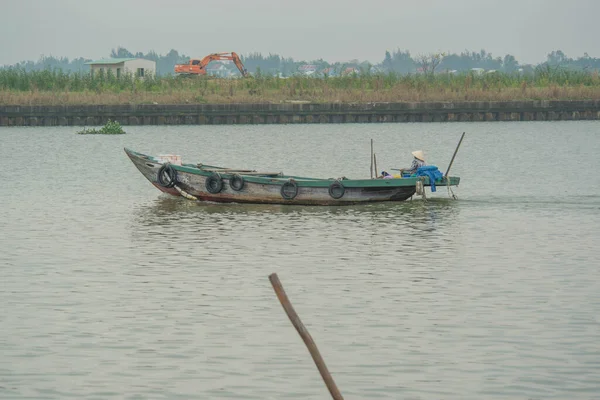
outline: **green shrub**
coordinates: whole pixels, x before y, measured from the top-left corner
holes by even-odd
[[[92,129],[88,129],[84,128],[82,131],[78,131],[77,134],[111,134],[109,135],[118,134],[124,134],[126,133],[122,128],[119,122],[115,121],[108,120],[108,121],[100,130]]]

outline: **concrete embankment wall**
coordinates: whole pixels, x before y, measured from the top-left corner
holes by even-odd
[[[109,119],[118,121],[123,125],[192,125],[215,124],[281,124],[304,123],[369,123],[392,122],[459,122],[496,121],[551,121],[574,120],[600,120],[600,100],[568,101],[542,101],[478,102],[381,103],[343,104],[333,103],[229,104],[167,105],[97,105],[63,106],[0,106],[0,126],[95,126],[105,124]]]

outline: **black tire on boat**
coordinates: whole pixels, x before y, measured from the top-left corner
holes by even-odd
[[[245,182],[243,177],[238,174],[233,174],[229,181],[230,188],[236,191],[241,191],[244,186]]]
[[[177,171],[169,164],[164,164],[159,170],[157,176],[157,180],[159,184],[163,187],[168,188],[172,188],[177,181]]]
[[[280,192],[282,197],[287,200],[290,200],[295,198],[298,192],[298,186],[296,182],[292,179],[290,179],[282,185]]]
[[[345,192],[345,188],[342,184],[342,183],[337,180],[336,179],[329,187],[329,194],[332,198],[337,199],[339,199],[344,196]]]
[[[223,182],[221,177],[220,174],[219,174],[215,172],[207,178],[205,183],[207,191],[213,194],[219,193],[223,188]]]

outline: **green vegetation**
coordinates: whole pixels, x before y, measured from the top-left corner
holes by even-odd
[[[260,69],[265,74],[289,77],[298,74],[301,67],[307,64],[314,66],[319,73],[327,70],[331,76],[340,76],[352,68],[373,72],[413,74],[431,67],[430,58],[440,56],[435,71],[471,71],[474,67],[508,73],[520,71],[531,72],[537,67],[548,66],[580,71],[600,70],[600,58],[591,57],[586,53],[579,57],[571,58],[559,49],[548,54],[545,61],[535,65],[521,64],[513,55],[495,56],[483,49],[476,51],[465,50],[459,54],[446,54],[412,55],[409,51],[398,49],[392,51],[386,51],[381,60],[373,64],[368,61],[355,59],[344,62],[329,62],[323,59],[313,60],[296,60],[292,58],[270,53],[265,56],[260,53],[240,54],[243,64],[250,73],[254,74]],[[173,49],[163,56],[153,51],[145,52],[132,52],[120,46],[109,53],[110,58],[142,58],[156,62],[156,73],[160,76],[174,75],[174,64],[185,64],[191,58]],[[88,72],[90,67],[85,63],[92,60],[80,57],[70,60],[65,57],[42,56],[36,61],[23,61],[10,66],[0,66],[0,69],[11,67],[28,71],[37,71],[58,69],[73,72]],[[229,74],[240,75],[236,67],[232,63],[223,65]],[[194,54],[193,57],[202,57],[208,54]]]
[[[84,128],[82,131],[78,131],[77,134],[108,134],[112,135],[117,134],[124,134],[126,133],[122,128],[118,121],[114,121],[109,120],[100,130],[92,129],[88,129]]]
[[[156,80],[151,77],[147,77],[143,80],[139,79],[135,79],[130,75],[123,74],[123,76],[117,77],[110,70],[106,73],[101,71],[93,75],[89,73],[76,73],[64,72],[58,69],[52,70],[31,71],[27,72],[23,69],[8,68],[0,71],[0,89],[5,90],[30,91],[59,91],[80,92],[84,91],[107,92],[120,92],[126,90],[143,90],[150,91],[159,89],[161,79]]]
[[[251,78],[228,79],[209,77],[148,77],[140,79],[125,75],[118,77],[109,72],[105,74],[67,73],[57,70],[34,71],[26,72],[15,68],[0,70],[0,104],[34,105],[105,104],[153,104],[244,103],[277,103],[291,101],[324,102],[344,102],[463,101],[555,100],[600,99],[600,79],[597,72],[575,71],[556,67],[544,66],[527,73],[510,73],[496,72],[479,74],[475,72],[411,74],[361,72],[339,77],[319,76],[296,76],[284,78],[257,73]]]

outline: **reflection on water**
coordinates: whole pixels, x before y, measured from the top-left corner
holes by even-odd
[[[297,214],[330,216],[340,214],[344,215],[355,214],[391,217],[396,216],[410,218],[423,214],[423,211],[435,211],[444,212],[449,215],[458,210],[456,204],[457,200],[442,198],[429,199],[425,201],[418,199],[401,202],[374,203],[361,205],[339,206],[309,206],[258,204],[196,202],[173,196],[160,195],[148,204],[137,204],[136,213],[143,219],[161,215],[185,214],[194,215],[198,213],[205,214]]]
[[[425,238],[442,225],[450,226],[459,216],[460,209],[456,200],[446,199],[415,200],[396,203],[380,203],[346,206],[294,206],[284,205],[219,203],[196,202],[170,196],[160,196],[148,204],[138,204],[134,213],[132,228],[133,233],[152,231],[159,227],[163,230],[170,228],[177,230],[182,228],[207,230],[219,226],[235,227],[249,222],[257,226],[272,222],[278,225],[295,224],[292,226],[303,229],[312,229],[311,224],[334,226],[354,226],[358,231],[363,232],[371,227],[377,232],[383,234],[391,230],[405,229],[418,238]]]

